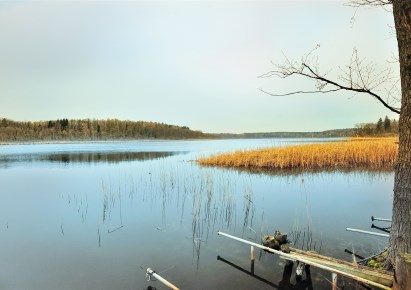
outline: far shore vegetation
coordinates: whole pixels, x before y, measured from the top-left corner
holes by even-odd
[[[200,131],[192,130],[186,126],[178,126],[155,122],[139,121],[124,121],[116,119],[99,120],[93,119],[62,119],[42,121],[16,121],[5,118],[0,118],[0,144],[34,142],[61,143],[59,142],[118,141],[153,139],[166,140],[209,139],[231,139],[254,138],[336,138],[357,136],[386,136],[398,134],[398,121],[394,119],[390,120],[386,115],[385,119],[380,118],[376,123],[369,123],[357,124],[354,128],[338,129],[315,132],[277,132],[233,134],[229,133],[213,134],[204,133]]]
[[[314,132],[268,132],[250,133],[234,134],[226,133],[216,134],[217,137],[226,139],[230,138],[234,139],[251,138],[330,138],[353,137],[376,136],[398,136],[398,120],[389,118],[387,115],[385,118],[379,118],[375,123],[373,122],[356,124],[354,128],[338,129],[329,130]]]
[[[14,121],[3,117],[0,122],[0,143],[33,142],[50,142],[73,141],[97,141],[151,139],[200,139],[213,138],[212,134],[206,134],[200,131],[191,130],[185,126],[178,126],[155,122],[135,121],[123,121],[115,119],[101,120],[91,119],[73,120],[63,119],[33,122],[27,121]]]
[[[340,170],[361,169],[380,170],[394,169],[396,162],[398,147],[398,137],[363,137],[361,138],[351,138],[346,141],[315,144],[309,144],[245,151],[241,151],[204,158],[197,160],[200,165],[225,167],[245,169],[286,170],[328,170],[333,169]]]

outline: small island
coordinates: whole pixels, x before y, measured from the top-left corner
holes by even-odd
[[[251,169],[283,170],[323,170],[336,169],[340,170],[361,169],[370,169],[374,170],[387,169],[393,169],[396,163],[398,150],[398,138],[394,137],[376,137],[372,138],[352,138],[339,142],[331,142],[316,144],[308,144],[292,146],[270,148],[246,151],[241,151],[204,158],[198,160],[199,165],[229,167]]]

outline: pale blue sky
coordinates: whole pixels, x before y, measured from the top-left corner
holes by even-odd
[[[359,9],[354,24],[350,21],[356,10],[343,5],[343,1],[274,1],[33,1],[0,1],[0,116],[18,120],[43,120],[63,118],[86,118],[154,121],[186,126],[206,132],[312,131],[351,127],[358,123],[373,121],[386,115],[396,117],[370,97],[346,93],[273,97],[260,92],[259,88],[273,92],[280,93],[302,88],[307,84],[303,79],[283,80],[273,78],[263,79],[257,77],[273,68],[271,62],[282,62],[282,52],[292,58],[298,58],[320,43],[319,60],[324,72],[332,69],[331,75],[338,72],[338,67],[348,63],[354,46],[361,56],[376,62],[379,67],[394,66],[387,61],[396,50],[396,42],[389,27],[393,22],[391,14],[381,9]]]

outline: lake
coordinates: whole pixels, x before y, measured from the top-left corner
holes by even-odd
[[[368,256],[383,249],[388,242],[388,238],[368,236],[346,231],[346,227],[370,230],[372,216],[391,218],[392,195],[394,172],[328,172],[283,174],[264,172],[259,173],[220,168],[198,166],[194,160],[218,153],[239,150],[317,142],[332,142],[336,139],[241,139],[237,140],[113,142],[68,144],[0,145],[0,289],[147,289],[151,287],[168,289],[158,281],[146,281],[145,269],[150,267],[181,289],[291,289],[319,289],[330,288],[331,273],[311,268],[311,280],[303,276],[303,281],[296,282],[294,269],[290,280],[286,276],[285,261],[275,256],[256,249],[255,276],[250,275],[250,247],[216,234],[220,231],[260,243],[261,237],[277,230],[288,233],[289,237],[299,248],[315,250],[334,257],[351,260],[345,249],[354,250],[359,255]],[[339,285],[356,289],[350,280],[339,278]]]

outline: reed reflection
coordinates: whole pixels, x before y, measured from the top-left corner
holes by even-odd
[[[143,166],[114,180],[109,177],[102,178],[100,187],[101,193],[98,200],[93,206],[98,207],[91,217],[88,208],[91,203],[86,196],[76,196],[68,197],[72,202],[83,223],[88,219],[92,221],[99,221],[95,225],[99,246],[104,247],[104,241],[110,234],[128,230],[129,226],[139,220],[146,220],[147,227],[163,233],[169,239],[191,244],[193,263],[199,269],[202,250],[206,247],[208,242],[219,229],[224,229],[235,233],[237,217],[239,228],[244,238],[257,242],[265,235],[273,233],[280,220],[273,225],[272,217],[279,217],[286,212],[289,223],[295,224],[290,228],[280,228],[289,232],[289,238],[293,245],[301,249],[321,251],[323,242],[322,237],[318,239],[317,232],[313,231],[311,207],[311,193],[305,189],[305,180],[290,176],[301,192],[300,201],[294,201],[293,206],[299,202],[299,210],[294,214],[288,214],[286,209],[278,208],[275,214],[265,211],[261,199],[260,189],[252,184],[256,181],[249,179],[255,175],[243,173],[236,175],[231,171],[212,168],[201,168],[188,162],[174,163],[164,160],[151,165]],[[380,178],[385,175],[370,175],[363,174],[371,178]],[[290,180],[281,176],[281,182],[288,184]],[[181,228],[188,228],[187,232],[181,236]],[[267,181],[271,182],[272,176],[263,176]],[[242,210],[236,206],[242,204]],[[147,220],[147,216],[154,217]],[[298,217],[304,221],[300,223]],[[267,199],[273,195],[278,193],[274,192]]]

